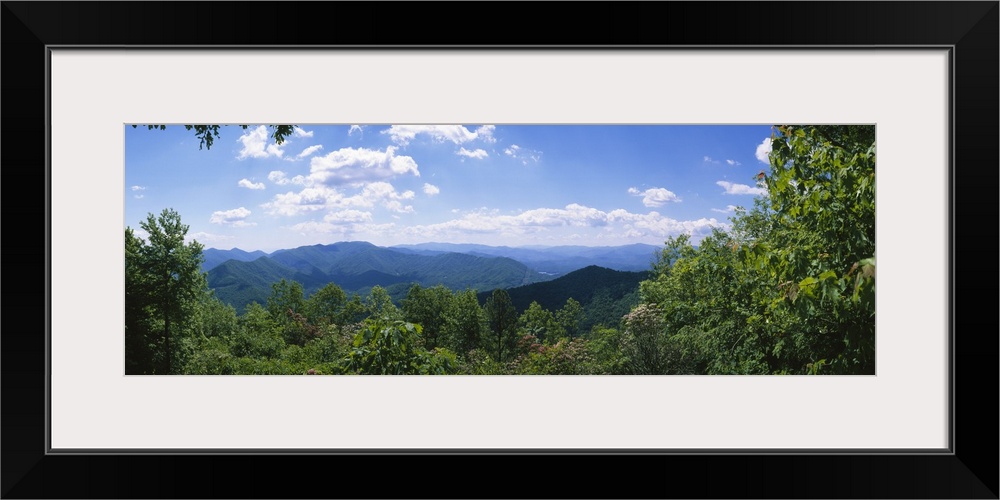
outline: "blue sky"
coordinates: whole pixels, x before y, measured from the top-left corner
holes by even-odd
[[[125,125],[125,225],[138,231],[147,214],[173,207],[190,227],[188,236],[210,248],[270,251],[320,243],[365,240],[381,246],[427,242],[477,243],[492,245],[575,245],[604,246],[637,243],[662,244],[669,235],[689,234],[697,241],[716,227],[727,227],[734,206],[750,207],[762,191],[752,178],[766,166],[771,126],[585,125],[300,125],[286,142],[276,146],[263,125],[223,127],[210,150],[200,149],[195,133],[175,124],[162,131]]]

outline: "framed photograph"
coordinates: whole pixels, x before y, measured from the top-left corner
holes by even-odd
[[[511,466],[557,460],[610,473],[560,491],[571,496],[842,497],[915,496],[997,498],[996,428],[977,428],[970,415],[997,415],[991,390],[975,393],[959,380],[996,381],[996,334],[996,315],[957,306],[961,297],[996,297],[994,254],[971,258],[998,226],[980,225],[974,245],[954,230],[995,211],[997,171],[997,3],[725,4],[730,20],[697,34],[686,27],[724,4],[656,4],[673,15],[654,28],[647,3],[610,9],[645,33],[667,32],[650,40],[625,34],[611,47],[584,36],[579,45],[445,44],[428,34],[405,44],[364,32],[332,42],[303,34],[320,28],[314,4],[245,4],[240,15],[253,27],[263,18],[277,20],[251,37],[215,5],[4,2],[5,101],[38,96],[31,113],[5,105],[5,119],[30,146],[3,148],[9,186],[31,170],[45,189],[44,224],[19,222],[43,247],[44,290],[8,300],[8,319],[34,313],[45,320],[31,336],[10,325],[4,340],[4,454],[3,496],[303,496],[277,475],[339,467],[349,475],[385,466],[407,485],[461,459],[476,469],[479,455]],[[122,321],[129,280],[122,226],[136,227],[143,213],[182,204],[202,238],[245,238],[249,227],[261,231],[248,250],[272,251],[359,238],[386,246],[445,241],[474,222],[507,238],[464,243],[538,244],[540,234],[589,239],[674,236],[650,229],[673,224],[699,236],[695,212],[670,218],[663,206],[694,195],[726,221],[724,197],[766,188],[767,140],[802,129],[770,127],[787,124],[875,127],[877,274],[874,365],[842,376],[821,376],[826,360],[809,365],[818,375],[745,375],[531,376],[520,370],[501,375],[383,377],[217,376],[209,344],[193,347],[184,370],[154,356],[131,367]],[[493,155],[510,171],[573,155],[585,143],[593,164],[567,162],[637,207],[601,206],[584,182],[525,176],[507,192],[484,171],[462,182],[434,164],[469,169]],[[404,26],[418,6],[339,5],[333,9],[343,20],[387,16],[389,26]],[[773,9],[784,9],[781,39],[766,31],[737,37],[725,24],[774,21]],[[349,496],[414,496],[403,484],[345,488]],[[642,460],[671,471],[665,478],[619,481]],[[764,174],[758,186],[712,168],[738,168],[758,160]],[[540,231],[538,218],[595,220],[568,232]],[[463,192],[462,204],[441,205],[436,219],[414,219],[452,189]],[[486,487],[485,496],[536,496],[514,482]],[[690,188],[696,168],[719,189],[717,200]],[[184,483],[208,467],[219,489],[205,492]],[[616,134],[652,156],[614,154]],[[691,129],[683,146],[651,131]],[[790,301],[818,285],[801,280],[786,286]],[[250,483],[224,468],[248,466],[263,471]],[[607,10],[583,3],[583,18],[609,20]],[[168,461],[173,471],[168,485],[133,478],[157,478]],[[575,142],[560,139],[574,127],[595,133]],[[342,366],[305,364],[287,369],[316,373]],[[278,229],[294,233],[295,246],[276,243]],[[685,165],[676,153],[697,151],[699,165]],[[292,124],[279,143],[270,124]],[[856,277],[874,280],[874,258]],[[331,171],[358,183],[330,183]],[[697,135],[730,138],[700,143]],[[519,195],[524,206],[500,203]],[[309,200],[322,193],[321,212]],[[707,149],[722,142],[734,152]],[[629,168],[646,175],[633,183]],[[438,250],[415,246],[410,255]],[[741,478],[721,484],[719,474]]]

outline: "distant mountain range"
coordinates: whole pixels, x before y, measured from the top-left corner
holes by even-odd
[[[389,247],[376,247],[415,255],[432,256],[450,253],[457,253],[485,257],[505,257],[515,260],[544,275],[557,276],[592,265],[623,271],[643,271],[651,269],[651,264],[662,247],[645,244],[635,244],[620,246],[590,247],[585,246],[517,247],[443,243],[424,243],[412,245],[400,245]],[[250,252],[239,249],[223,250],[211,248],[204,250],[205,260],[202,269],[206,272],[231,259],[247,262],[263,257],[310,248],[324,247],[324,244],[288,250],[278,250],[270,254],[259,250]],[[364,242],[346,242],[333,245],[362,245],[369,248],[375,246]]]
[[[447,252],[455,252],[476,255],[512,258],[539,272],[555,275],[560,275],[592,265],[623,271],[642,271],[649,270],[656,254],[662,248],[653,245],[641,244],[607,247],[567,246],[539,247],[515,247],[441,243],[424,243],[413,245],[399,245],[390,248],[407,250],[426,255]]]
[[[201,268],[205,272],[231,259],[245,262],[254,260],[261,257],[267,256],[268,254],[260,250],[249,252],[236,248],[229,250],[222,250],[211,248],[203,250],[204,261]]]
[[[252,301],[264,304],[271,293],[271,285],[284,279],[300,282],[308,296],[332,281],[348,293],[367,295],[376,284],[385,288],[396,301],[403,299],[413,282],[425,286],[443,285],[453,290],[473,289],[486,293],[498,288],[509,289],[516,306],[523,311],[533,299],[552,311],[560,308],[570,296],[585,305],[602,288],[608,288],[607,299],[618,300],[623,294],[620,284],[631,291],[646,274],[628,271],[648,271],[660,247],[641,244],[612,247],[559,246],[553,247],[498,247],[469,244],[432,243],[379,247],[367,242],[341,242],[332,244],[306,246],[267,253],[260,251],[205,249],[203,270],[207,271],[209,285],[220,299],[242,311]],[[517,287],[550,282],[549,287],[527,288],[522,293]]]
[[[412,283],[428,286],[443,285],[454,290],[469,288],[480,290],[514,287],[550,278],[512,259],[500,257],[485,257],[456,253],[444,253],[433,255],[423,255],[380,247],[364,242],[344,242],[328,245],[316,245],[276,251],[252,260],[242,260],[253,254],[237,249],[231,250],[235,256],[208,270],[208,284],[222,301],[232,305],[241,311],[252,301],[264,304],[271,292],[271,285],[284,279],[300,282],[308,296],[332,281],[347,292],[365,295],[376,285],[387,288],[394,299],[402,298]],[[215,251],[212,258],[219,259],[220,253]]]

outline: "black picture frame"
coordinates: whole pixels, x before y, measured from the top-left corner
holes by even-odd
[[[7,498],[190,498],[409,497],[750,498],[998,498],[997,395],[997,275],[998,94],[1000,2],[727,2],[557,3],[544,10],[539,4],[500,3],[150,2],[2,2],[2,8],[3,134],[8,146],[0,150],[7,185],[5,256],[10,269],[35,269],[26,275],[9,274],[2,345],[2,497]],[[48,310],[49,246],[47,187],[47,47],[160,46],[410,46],[490,46],[693,47],[951,47],[953,145],[951,223],[952,409],[951,454],[731,454],[701,453],[683,455],[488,453],[370,453],[361,455],[279,454],[47,454],[45,437]],[[481,487],[468,491],[460,479],[472,477]],[[455,24],[446,14],[455,11],[471,22]]]

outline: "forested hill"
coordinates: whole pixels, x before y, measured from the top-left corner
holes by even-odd
[[[255,260],[261,257],[267,256],[267,253],[259,250],[249,252],[236,248],[228,250],[222,250],[213,248],[203,249],[203,255],[204,259],[201,268],[205,272],[220,265],[229,260],[233,259],[246,262]]]
[[[425,255],[401,252],[362,242],[347,242],[328,245],[317,245],[277,251],[251,261],[229,260],[208,271],[208,284],[222,301],[235,307],[240,311],[251,302],[265,303],[272,290],[271,285],[284,279],[301,283],[307,295],[333,282],[347,292],[365,294],[375,285],[401,290],[403,295],[411,282],[426,286],[443,285],[455,290],[470,288],[480,290],[514,287],[539,281],[547,278],[513,259],[498,257],[483,257],[452,253]]]
[[[581,304],[585,313],[584,319],[581,323],[581,331],[588,331],[594,324],[603,324],[607,326],[617,326],[620,319],[639,303],[638,291],[640,282],[651,277],[649,271],[637,272],[617,271],[596,266],[589,266],[553,280],[507,289],[512,303],[519,312],[527,310],[532,302],[537,302],[542,308],[552,311],[562,308],[568,299],[572,298]],[[478,294],[479,302],[483,304],[492,291],[485,291]]]

